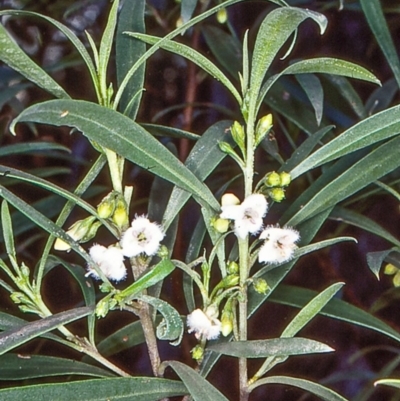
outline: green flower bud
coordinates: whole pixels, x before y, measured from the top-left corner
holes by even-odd
[[[228,274],[237,274],[239,271],[239,264],[234,261],[229,261],[227,266],[227,270]]]
[[[168,248],[164,245],[161,245],[157,253],[157,254],[160,258],[165,259],[169,257],[169,252]]]
[[[104,219],[110,218],[113,214],[115,209],[115,196],[112,192],[110,194],[103,198],[102,200],[97,207],[98,216]]]
[[[222,288],[229,288],[235,286],[239,283],[239,275],[237,274],[230,274],[221,280]]]
[[[291,177],[289,173],[285,172],[281,172],[280,174],[281,186],[284,187],[288,186],[289,185],[291,181]]]
[[[245,134],[243,126],[237,121],[235,121],[231,127],[231,133],[233,138],[235,142],[244,153],[245,147]]]
[[[223,24],[227,22],[228,16],[226,8],[223,8],[218,11],[216,16],[217,20],[220,24]]]
[[[384,268],[384,274],[387,275],[392,275],[396,274],[399,270],[397,267],[390,263],[388,263]]]
[[[268,173],[265,177],[265,185],[269,187],[280,187],[281,185],[281,180],[280,173],[279,175],[276,171]]]
[[[235,154],[234,150],[233,149],[229,143],[222,141],[221,140],[218,144],[222,152],[223,152],[227,154]]]
[[[199,345],[197,345],[191,350],[192,358],[195,360],[199,362],[203,359],[204,353],[204,348]]]
[[[22,277],[28,280],[29,280],[30,274],[30,270],[28,266],[27,266],[23,263],[22,262],[20,269],[21,267],[21,273]]]
[[[98,221],[95,221],[90,227],[88,231],[85,235],[80,241],[82,243],[87,242],[94,238],[96,236],[98,228],[102,225],[102,223]]]
[[[10,296],[11,300],[16,304],[27,303],[25,302],[29,301],[29,300],[25,294],[21,292],[13,292]]]
[[[266,294],[269,288],[268,284],[266,280],[261,278],[258,278],[253,281],[253,286],[256,292],[260,294]]]
[[[257,146],[265,137],[269,131],[272,127],[273,119],[272,114],[268,114],[268,115],[262,117],[258,122],[256,126],[255,137],[255,146]]]
[[[216,231],[221,234],[226,233],[229,229],[230,220],[219,218],[214,218],[211,223],[211,225],[214,229]]]
[[[223,310],[221,317],[221,332],[224,337],[228,336],[233,330],[233,324],[234,316],[231,310]]]
[[[117,201],[114,213],[112,217],[112,218],[114,222],[119,228],[123,230],[124,229],[129,225],[129,218],[127,210],[127,206],[125,201],[123,197],[121,195]]]
[[[272,200],[279,203],[280,202],[284,199],[285,199],[285,191],[281,188],[272,188],[272,189],[268,191],[268,194]]]
[[[96,306],[95,313],[98,318],[103,318],[107,315],[110,310],[114,308],[117,304],[116,300],[112,298],[110,299],[109,296],[108,296],[100,300]]]
[[[399,271],[394,275],[393,280],[393,285],[396,287],[400,287],[400,271]]]
[[[89,231],[92,225],[96,219],[93,215],[87,218],[76,222],[68,229],[67,233],[71,238],[77,242],[81,241]],[[71,246],[60,238],[57,238],[54,245],[54,249],[61,251],[69,251],[71,248]]]

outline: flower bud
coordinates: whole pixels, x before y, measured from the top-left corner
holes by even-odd
[[[81,241],[89,231],[92,225],[96,219],[93,215],[87,218],[76,222],[68,229],[67,233],[71,238],[77,242]],[[54,249],[61,251],[69,251],[71,248],[71,246],[60,238],[57,238],[54,245]]]
[[[21,266],[21,273],[22,277],[28,280],[29,280],[30,275],[30,271],[29,267],[24,264],[26,263],[22,263]]]
[[[222,288],[229,288],[235,286],[239,283],[239,275],[237,274],[229,274],[221,280]]]
[[[284,187],[288,186],[289,185],[291,181],[291,177],[289,173],[285,172],[281,172],[280,174],[281,186]]]
[[[256,292],[260,294],[264,294],[264,296],[269,288],[268,284],[266,280],[261,278],[258,278],[253,281],[253,286]]]
[[[102,223],[98,221],[97,221],[92,224],[87,232],[84,236],[79,242],[83,243],[86,242],[90,241],[92,239],[96,236],[98,228],[102,225]]]
[[[221,199],[221,205],[223,206],[227,206],[238,205],[241,203],[240,201],[234,194],[230,193],[227,193],[223,195]]]
[[[201,345],[197,345],[191,350],[192,358],[197,361],[201,361],[203,359],[204,351],[203,347],[199,346]]]
[[[272,114],[268,114],[268,115],[262,117],[258,122],[256,126],[255,137],[255,146],[257,146],[264,138],[271,128],[272,126],[273,119]]]
[[[387,275],[392,275],[396,274],[399,270],[397,267],[390,263],[388,263],[384,268],[384,274]]]
[[[231,133],[233,138],[235,142],[240,148],[244,153],[245,145],[245,134],[243,126],[237,121],[235,121],[231,127]]]
[[[29,300],[25,294],[21,292],[13,292],[10,296],[11,300],[16,304],[27,303],[25,302],[29,301]]]
[[[282,186],[281,183],[281,178],[280,174],[274,171],[269,173],[265,176],[265,185],[269,187],[278,187]]]
[[[272,200],[279,203],[280,202],[284,199],[285,199],[285,191],[281,188],[272,188],[272,189],[268,191],[268,194]]]
[[[393,280],[393,285],[396,287],[400,287],[400,271],[399,271],[394,275]]]
[[[97,207],[97,211],[100,218],[106,219],[112,216],[114,212],[115,208],[115,197],[113,193],[110,193],[110,194],[103,198],[102,200]]]
[[[229,261],[227,266],[227,270],[228,274],[237,274],[239,271],[239,264],[234,261]]]
[[[125,201],[123,197],[121,195],[117,201],[114,213],[112,217],[113,220],[116,225],[121,229],[127,228],[129,224],[129,218],[127,210],[127,206]]]
[[[233,330],[233,322],[234,316],[231,310],[226,310],[224,309],[221,316],[221,332],[224,337],[228,336]]]
[[[218,11],[216,16],[217,20],[220,24],[225,24],[228,18],[227,12],[226,8],[223,8]]]
[[[211,224],[215,231],[222,234],[226,233],[229,229],[230,220],[219,218],[214,218],[211,223]]]
[[[169,257],[169,252],[168,248],[164,245],[161,245],[157,253],[157,254],[161,259],[165,259]]]
[[[225,153],[230,155],[235,154],[235,153],[231,145],[228,143],[224,141],[220,141],[218,144],[220,148],[221,151]]]

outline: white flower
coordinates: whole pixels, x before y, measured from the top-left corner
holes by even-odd
[[[125,231],[120,242],[123,254],[128,257],[133,257],[143,253],[149,256],[154,255],[157,251],[164,236],[161,227],[156,223],[151,222],[144,216],[139,216],[133,220],[130,228]]]
[[[263,225],[263,219],[267,211],[268,204],[266,198],[260,194],[252,194],[245,199],[240,205],[230,204],[221,206],[222,212],[219,218],[234,220],[234,232],[239,238],[244,239],[249,234],[255,234],[260,231]]]
[[[126,277],[126,268],[123,262],[123,256],[122,252],[119,248],[113,247],[107,248],[101,245],[97,244],[90,247],[89,253],[94,263],[96,263],[106,277],[110,279],[110,280],[119,281]],[[89,265],[87,275],[91,275],[98,280],[100,278],[96,271]]]
[[[299,232],[291,228],[282,228],[269,226],[261,233],[259,238],[265,240],[264,244],[261,246],[258,257],[260,263],[282,263],[291,259],[294,251],[297,248],[296,243],[300,238]]]
[[[218,339],[221,331],[221,321],[214,317],[212,313],[205,314],[201,309],[197,309],[190,313],[187,317],[187,325],[189,329],[188,332],[190,333],[194,332],[197,339],[203,337],[208,340]]]

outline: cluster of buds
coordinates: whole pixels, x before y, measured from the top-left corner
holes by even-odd
[[[128,207],[126,202],[123,196],[114,191],[104,197],[97,207],[98,216],[104,219],[110,219],[121,231],[126,230],[129,224]]]
[[[285,188],[289,185],[291,181],[291,177],[289,173],[285,172],[281,172],[279,173],[274,171],[267,174],[264,178],[262,184],[261,191],[270,197],[273,201],[277,202],[281,202],[285,197]]]
[[[394,287],[400,287],[400,269],[390,263],[389,263],[385,266],[384,270],[384,274],[387,275],[393,276],[392,281]]]

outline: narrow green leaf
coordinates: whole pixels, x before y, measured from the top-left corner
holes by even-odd
[[[400,137],[397,137],[376,148],[349,168],[336,178],[326,183],[324,187],[305,204],[303,208],[294,215],[286,224],[296,226],[300,222],[309,218],[313,215],[329,207],[337,204],[381,177],[396,169],[399,165],[398,152],[398,148],[400,145]]]
[[[220,150],[218,143],[221,141],[227,142],[233,145],[233,141],[230,132],[227,132],[231,124],[231,121],[220,121],[209,128],[196,143],[192,149],[185,163],[186,167],[201,181],[204,181],[214,170],[218,165],[227,155]],[[185,204],[190,199],[190,193],[177,186],[172,192],[163,220],[163,227],[168,228],[179,212]]]
[[[400,380],[398,379],[380,379],[374,383],[374,386],[380,385],[384,385],[400,389]]]
[[[278,52],[291,35],[305,19],[310,18],[316,22],[319,26],[322,34],[326,28],[327,22],[326,18],[321,14],[309,10],[292,7],[283,7],[274,10],[266,16],[261,25],[258,32],[255,44],[252,61],[252,66],[250,78],[249,95],[249,110],[257,111],[256,105],[257,105],[259,93],[262,83],[271,64]]]
[[[336,206],[333,210],[330,216],[330,219],[339,221],[346,224],[361,228],[366,231],[370,232],[385,239],[390,242],[394,245],[400,247],[400,241],[396,237],[391,234],[380,225],[364,215],[355,211],[338,206]]]
[[[87,66],[94,84],[97,82],[97,77],[95,68],[92,60],[84,45],[78,38],[73,31],[53,18],[48,17],[42,14],[29,11],[17,10],[3,10],[5,11],[0,11],[0,15],[27,16],[37,17],[38,18],[43,19],[53,25],[58,29],[67,37],[77,50],[80,54],[82,58]],[[35,81],[28,77],[27,78],[33,81]]]
[[[98,379],[65,383],[41,385],[27,386],[21,386],[14,388],[0,390],[0,399],[3,401],[18,401],[34,399],[39,400],[48,400],[67,401],[76,400],[77,395],[79,395],[79,401],[119,400],[150,401],[158,401],[163,398],[186,395],[187,391],[185,387],[181,382],[159,378],[147,377],[136,377],[132,378],[120,378]]]
[[[61,239],[71,245],[72,249],[82,256],[87,262],[92,262],[89,256],[78,243],[77,243],[63,230],[59,227],[53,222],[40,213],[31,206],[0,185],[0,196],[7,200],[11,204],[17,209],[25,215],[32,221],[34,221],[37,225],[56,237]]]
[[[242,341],[227,342],[208,346],[207,349],[221,354],[237,357],[254,358],[262,358],[279,356],[284,357],[294,355],[302,355],[306,354],[331,352],[334,350],[325,344],[317,341],[299,337],[293,338],[280,338],[264,340]]]
[[[267,384],[280,384],[292,386],[300,388],[317,396],[321,399],[325,401],[346,401],[348,400],[332,390],[331,390],[326,387],[316,383],[307,380],[289,377],[283,376],[273,376],[267,378],[261,379],[251,386],[250,385],[250,390],[253,390],[257,387]]]
[[[398,53],[392,39],[387,22],[383,13],[381,4],[379,0],[360,0],[361,6],[368,23],[373,33],[391,68],[400,88],[400,65]]]
[[[175,268],[171,260],[167,259],[163,259],[148,272],[143,275],[136,281],[126,288],[118,293],[118,298],[122,300],[129,300],[135,298],[136,295],[145,289],[150,287],[156,284],[162,280],[170,274]]]
[[[140,125],[153,135],[158,136],[164,137],[181,138],[185,138],[196,141],[200,138],[200,135],[195,134],[190,132],[173,127],[158,125],[159,124],[140,123]]]
[[[380,277],[379,274],[383,262],[391,253],[396,251],[396,249],[390,249],[382,251],[372,252],[367,253],[367,262],[370,269],[374,274],[377,278],[379,281]]]
[[[323,89],[320,81],[315,75],[311,74],[303,74],[295,77],[305,92],[313,107],[315,112],[315,117],[318,125],[320,125],[322,118],[323,109],[324,95]]]
[[[92,206],[80,197],[48,181],[35,176],[13,168],[5,166],[0,166],[0,174],[7,175],[8,177],[12,177],[22,181],[25,181],[38,186],[45,189],[57,194],[73,202],[78,205],[89,213],[98,218],[102,223],[106,227],[116,236],[115,228],[105,220],[98,217],[97,210]]]
[[[356,64],[335,58],[320,57],[322,58],[317,58],[298,61],[292,64],[279,73],[269,78],[261,88],[257,107],[259,107],[265,96],[280,77],[284,75],[319,73],[333,75],[332,79],[336,79],[336,76],[340,76],[363,80],[380,85],[380,81],[370,72],[364,68]],[[358,108],[356,108],[357,112],[361,106],[357,101]]]
[[[228,399],[206,380],[197,372],[193,369],[186,365],[180,362],[174,361],[165,361],[162,365],[170,366],[177,374],[187,388],[194,401],[228,401]]]
[[[172,343],[172,345],[178,345],[183,334],[184,326],[181,318],[178,312],[170,305],[166,302],[158,298],[151,297],[146,295],[142,295],[138,298],[142,301],[149,304],[159,311],[163,317],[163,319],[156,329],[157,337],[162,340],[178,340],[178,343]]]
[[[3,199],[1,206],[1,220],[4,240],[7,253],[9,255],[15,259],[16,257],[14,241],[14,236],[12,224],[12,221],[7,202]]]
[[[367,328],[383,334],[400,342],[400,334],[389,326],[369,313],[368,313],[361,309],[339,299],[333,299],[322,309],[321,314],[329,317]],[[268,300],[272,302],[288,305],[299,308],[301,308],[317,295],[317,292],[292,286],[285,285],[281,285],[269,296]]]
[[[57,150],[66,152],[71,153],[70,149],[62,145],[52,142],[27,142],[23,143],[19,143],[0,147],[0,157],[18,154],[33,153],[40,152],[57,151]]]
[[[107,23],[102,36],[100,44],[99,53],[99,60],[98,75],[100,83],[100,91],[104,102],[107,98],[107,69],[113,43],[115,30],[117,21],[117,13],[119,4],[119,0],[114,0],[110,11],[108,16]]]
[[[396,135],[400,132],[400,106],[398,105],[370,117],[353,126],[312,154],[290,172],[293,179],[316,167],[362,148]]]
[[[105,377],[115,376],[108,371],[92,365],[69,359],[38,355],[20,355],[9,353],[0,357],[0,380],[19,380],[43,377],[74,375]]]
[[[11,350],[25,343],[34,338],[42,335],[50,331],[55,329],[59,326],[64,325],[93,313],[94,309],[93,307],[81,307],[63,312],[29,323],[17,328],[6,331],[0,334],[0,356]]]
[[[337,283],[332,285],[313,298],[309,303],[304,306],[301,310],[291,321],[286,327],[282,334],[282,337],[292,337],[295,335],[318,314],[321,310],[333,297],[339,290],[343,287],[344,283]]]
[[[145,33],[145,10],[146,0],[125,0],[122,5],[118,18],[116,38],[116,69],[118,86],[120,85],[132,65],[144,54],[146,47],[144,43],[127,36],[123,33],[128,31]],[[126,115],[135,119],[139,106],[144,83],[145,69],[144,63],[129,81],[120,102],[120,110]]]
[[[38,104],[28,108],[14,120],[13,127],[19,122],[39,122],[59,126],[70,126],[82,131],[85,136],[101,145],[114,151],[120,155],[159,176],[190,192],[207,203],[217,211],[220,207],[209,189],[175,157],[161,144],[139,125],[123,115],[117,112],[90,102],[72,100],[50,101]]]
[[[0,60],[15,70],[40,87],[57,97],[66,99],[70,97],[58,83],[51,78],[46,72],[29,58],[11,38],[4,27],[0,23]]]
[[[241,96],[231,82],[221,70],[206,57],[190,47],[178,42],[174,42],[169,40],[170,41],[164,41],[160,46],[161,48],[179,55],[188,59],[200,67],[220,82],[232,93],[239,105],[242,103]],[[161,38],[144,34],[136,33],[127,33],[131,36],[141,40],[149,44],[154,45],[158,43]]]

